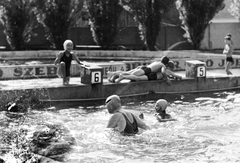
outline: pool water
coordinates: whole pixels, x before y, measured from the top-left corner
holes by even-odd
[[[177,121],[172,121],[160,123],[154,117],[154,101],[141,101],[137,103],[130,103],[123,107],[137,114],[144,112],[144,120],[152,129],[145,131],[140,130],[140,134],[133,136],[123,136],[114,132],[110,129],[106,129],[106,125],[111,115],[107,111],[104,106],[90,107],[87,110],[80,107],[62,109],[58,110],[53,107],[50,107],[43,110],[33,110],[26,121],[21,126],[27,125],[30,128],[38,123],[59,124],[63,125],[70,133],[75,140],[70,152],[66,153],[62,162],[69,163],[166,163],[202,163],[206,162],[217,163],[229,163],[240,162],[240,92],[221,92],[212,94],[183,95],[172,97],[166,97],[169,103],[167,111]]]

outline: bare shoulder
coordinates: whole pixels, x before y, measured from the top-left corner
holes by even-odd
[[[62,56],[64,53],[64,51],[60,51],[58,54],[58,56]]]
[[[118,113],[114,113],[112,117],[112,118],[117,119],[119,119],[122,115],[122,113],[116,112]]]

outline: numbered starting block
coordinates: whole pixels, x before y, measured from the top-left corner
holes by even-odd
[[[86,84],[99,84],[103,83],[103,68],[98,66],[88,66],[84,65],[84,67],[82,64],[81,69],[81,83]]]
[[[186,73],[186,77],[193,78],[205,78],[206,76],[206,63],[198,60],[189,60],[191,61],[186,61],[186,68],[185,66]]]

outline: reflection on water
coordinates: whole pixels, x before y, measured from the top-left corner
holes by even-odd
[[[178,96],[167,99],[170,105],[166,111],[178,120],[164,123],[159,123],[154,116],[154,101],[148,101],[131,104],[125,108],[131,110],[136,113],[143,112],[145,121],[152,129],[147,131],[141,131],[141,134],[129,137],[125,137],[113,132],[105,127],[110,116],[107,111],[103,106],[99,106],[96,110],[84,110],[80,107],[57,110],[54,108],[49,108],[43,111],[39,111],[33,110],[26,122],[31,128],[31,124],[39,123],[60,124],[66,128],[74,138],[75,142],[70,152],[67,153],[63,161],[67,163],[125,163],[153,163],[157,162],[164,163],[198,163],[202,162],[227,163],[240,162],[240,94],[235,92],[222,92],[213,94],[190,95]]]

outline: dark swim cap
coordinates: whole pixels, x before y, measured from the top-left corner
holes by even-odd
[[[163,56],[161,60],[164,65],[167,65],[169,62],[169,58],[165,56]]]
[[[172,70],[173,70],[175,66],[173,61],[169,61],[167,67]]]

